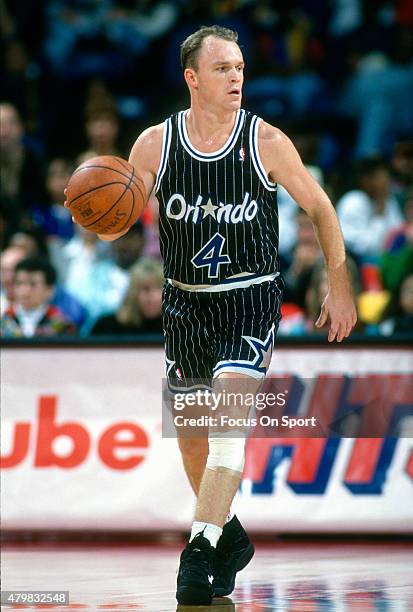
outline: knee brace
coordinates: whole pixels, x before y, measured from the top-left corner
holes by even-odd
[[[245,458],[245,438],[240,433],[240,437],[229,438],[221,437],[209,437],[209,452],[207,460],[206,467],[213,470],[217,470],[219,467],[243,473]]]

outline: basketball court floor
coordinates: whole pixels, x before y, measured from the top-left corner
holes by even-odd
[[[139,545],[11,544],[4,545],[2,557],[2,590],[66,590],[70,592],[70,605],[52,607],[56,610],[135,610],[139,612],[167,612],[175,610],[205,612],[259,612],[263,611],[308,612],[371,612],[413,612],[413,548],[407,543],[376,543],[327,542],[319,544],[309,543],[280,543],[275,541],[270,544],[258,544],[253,562],[238,576],[236,588],[230,598],[215,599],[212,606],[177,606],[174,593],[176,573],[181,546],[176,544],[164,545]],[[26,606],[4,606],[3,610],[41,608]]]

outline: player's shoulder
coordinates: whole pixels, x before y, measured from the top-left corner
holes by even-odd
[[[155,175],[159,164],[161,155],[163,138],[163,131],[164,127],[163,123],[148,127],[139,135],[132,148],[129,158],[129,162],[142,170],[146,170]]]
[[[151,126],[147,128],[142,132],[138,138],[138,141],[143,143],[148,146],[162,146],[163,141],[164,137],[164,131],[168,129],[167,124],[176,119],[183,111],[180,111],[168,117],[161,123]]]
[[[258,127],[258,139],[260,144],[264,146],[266,145],[283,147],[290,141],[287,135],[278,128],[274,126],[263,120],[261,120]]]
[[[151,147],[162,146],[163,135],[164,129],[164,123],[160,123],[149,127],[144,130],[139,136],[136,142],[146,146]]]

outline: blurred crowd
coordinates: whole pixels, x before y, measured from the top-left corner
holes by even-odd
[[[161,333],[162,267],[158,245],[156,201],[151,201],[140,221],[124,237],[112,243],[99,241],[95,235],[76,226],[63,206],[65,185],[77,164],[94,155],[114,154],[127,158],[131,146],[141,130],[189,104],[179,65],[179,43],[199,25],[217,23],[237,30],[247,66],[243,106],[289,133],[304,162],[336,204],[349,256],[349,270],[359,310],[358,331],[375,336],[413,331],[413,14],[411,0],[288,0],[27,0],[23,3],[0,0],[2,40],[0,123],[1,169],[0,205],[1,273],[1,334],[6,337]],[[280,334],[289,335],[320,333],[313,329],[327,285],[322,256],[310,221],[283,189],[279,187],[280,255],[286,290]]]

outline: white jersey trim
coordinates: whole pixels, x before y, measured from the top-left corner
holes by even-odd
[[[186,284],[170,279],[166,279],[169,284],[184,291],[197,292],[219,292],[248,287],[255,284],[259,284],[273,280],[279,276],[279,272],[274,273],[262,276],[258,276],[255,274],[248,275],[243,281],[243,275],[239,275],[226,279],[226,281],[220,284],[214,285],[192,285]]]
[[[155,185],[155,193],[158,191],[160,184],[162,178],[165,172],[167,166],[167,162],[168,158],[172,135],[172,128],[171,119],[169,118],[164,122],[163,137],[162,148],[160,162],[157,174]]]
[[[263,120],[257,116],[254,116],[251,122],[250,129],[250,147],[251,155],[256,172],[261,181],[268,191],[277,191],[277,184],[272,182],[268,179],[267,174],[261,160],[259,153],[258,137],[259,123]]]
[[[222,361],[217,363],[217,364],[213,370],[213,380],[223,372],[232,373],[240,373],[251,377],[257,380],[261,380],[265,377],[265,373],[259,371],[251,367],[245,367],[249,362],[242,361],[236,362],[237,361],[230,362]]]
[[[219,160],[226,156],[233,148],[237,140],[243,126],[245,114],[245,110],[239,108],[233,129],[226,143],[217,151],[210,153],[201,152],[190,143],[189,137],[187,131],[185,118],[188,110],[180,112],[178,118],[178,130],[180,139],[183,146],[190,155],[199,161],[210,162]]]

